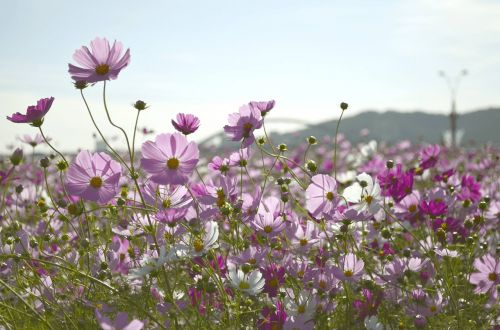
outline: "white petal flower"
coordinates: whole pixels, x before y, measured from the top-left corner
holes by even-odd
[[[246,274],[241,270],[236,268],[230,267],[228,274],[228,278],[230,281],[232,286],[241,291],[247,294],[252,295],[256,295],[262,291],[266,280],[262,277],[261,271],[255,270],[247,274]]]
[[[378,316],[373,315],[369,317],[367,317],[365,318],[364,323],[367,330],[383,330],[385,329],[382,323],[380,323],[377,317]]]

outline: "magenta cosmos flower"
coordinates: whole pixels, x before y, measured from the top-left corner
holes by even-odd
[[[115,197],[119,190],[119,182],[121,175],[122,169],[119,163],[106,154],[101,152],[93,154],[86,150],[80,152],[76,157],[75,161],[69,167],[66,179],[66,188],[69,194],[80,197],[84,199],[104,204],[109,202]]]
[[[199,159],[199,151],[195,142],[188,142],[185,136],[178,133],[170,134],[160,134],[156,137],[155,142],[151,141],[145,142],[142,146],[142,152],[141,165],[144,170],[151,175],[151,180],[156,183],[161,184],[184,184],[188,182],[188,176],[191,175],[197,164]]]
[[[28,106],[26,114],[22,114],[18,112],[9,117],[7,115],[7,119],[15,123],[30,123],[34,126],[40,126],[43,122],[44,117],[50,109],[54,100],[54,96],[49,98],[43,98],[37,101],[37,104],[35,105]]]
[[[185,135],[188,135],[195,132],[199,127],[200,123],[200,120],[195,116],[191,114],[187,114],[179,113],[176,117],[176,121],[172,120],[171,122],[175,129]]]
[[[262,125],[262,117],[260,111],[256,108],[248,105],[244,105],[240,108],[238,113],[234,113],[229,115],[229,125],[224,126],[224,130],[232,141],[238,141],[242,140],[242,147],[245,148],[251,145],[255,139],[253,133],[254,130],[260,128]]]
[[[338,203],[337,186],[335,179],[327,175],[319,174],[312,177],[311,183],[306,190],[306,206],[308,211],[316,218],[327,217],[332,214]]]
[[[128,48],[122,56],[123,47],[121,42],[115,41],[111,47],[108,39],[96,37],[91,43],[91,51],[85,46],[75,51],[73,58],[81,67],[70,64],[68,64],[69,68],[68,72],[75,81],[84,81],[90,83],[95,83],[100,81],[116,79],[120,71],[128,65],[130,61],[130,51]]]

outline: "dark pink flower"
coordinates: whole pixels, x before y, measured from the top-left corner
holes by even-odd
[[[13,114],[11,117],[7,117],[7,119],[15,123],[30,123],[34,126],[41,126],[44,117],[50,109],[52,104],[54,100],[54,96],[49,98],[43,98],[37,101],[37,105],[28,106],[26,114],[22,114],[18,112]]]
[[[265,280],[265,283],[263,292],[268,293],[269,297],[276,297],[278,293],[280,286],[284,283],[285,279],[285,271],[284,267],[276,265],[275,263],[271,263],[271,264],[261,270],[262,273]]]
[[[155,141],[147,141],[142,146],[142,152],[141,165],[144,170],[151,175],[151,180],[156,183],[161,184],[184,184],[188,182],[188,176],[192,174],[199,160],[199,151],[195,142],[188,142],[185,136],[178,133],[170,134],[157,134]]]
[[[259,321],[259,329],[264,330],[283,329],[285,323],[287,318],[287,314],[283,305],[280,300],[276,302],[276,307],[271,309],[270,307],[266,306],[262,309],[261,314],[265,318]]]
[[[481,198],[481,194],[480,190],[481,186],[474,178],[473,176],[469,175],[465,175],[462,177],[461,184],[461,189],[458,194],[457,196],[459,200],[464,200],[468,199],[474,202],[478,202]]]
[[[353,306],[358,312],[360,319],[364,320],[368,316],[374,315],[377,313],[377,309],[380,304],[382,300],[382,294],[378,294],[376,298],[371,290],[364,288],[363,287],[362,292],[364,299],[362,300],[354,300]]]
[[[121,165],[117,161],[113,160],[110,156],[102,152],[92,154],[88,151],[81,151],[76,157],[75,161],[70,165],[66,179],[66,188],[69,194],[74,195],[92,201],[100,203],[107,203],[115,197],[119,190],[119,182],[122,171]]]
[[[175,129],[185,135],[188,135],[195,132],[199,127],[200,123],[200,120],[195,116],[191,114],[188,114],[178,113],[176,117],[177,121],[171,120],[171,122]]]
[[[424,200],[421,200],[419,206],[420,211],[431,216],[437,216],[444,215],[447,211],[448,208],[445,202],[441,199],[435,199],[433,200],[428,201]]]
[[[130,51],[128,48],[122,56],[123,47],[121,42],[115,41],[112,46],[106,38],[102,38],[97,37],[90,43],[92,51],[85,46],[75,51],[73,58],[81,67],[70,64],[68,72],[75,81],[84,81],[90,83],[95,83],[101,81],[116,79],[120,71],[130,63]]]
[[[229,137],[233,141],[242,141],[242,146],[245,148],[249,146],[254,142],[255,138],[253,134],[253,130],[260,128],[262,125],[262,117],[260,111],[248,105],[243,105],[239,110],[239,112],[229,115],[229,125],[224,126],[224,130]]]
[[[413,191],[413,180],[414,176],[412,171],[402,171],[402,164],[398,164],[395,168],[383,170],[385,171],[378,175],[378,180],[380,184],[382,191],[382,196],[392,196],[397,203]]]

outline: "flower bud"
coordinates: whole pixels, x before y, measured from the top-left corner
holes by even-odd
[[[74,83],[74,87],[77,89],[82,90],[88,87],[88,83],[85,81],[81,80],[79,81],[75,81]]]
[[[40,167],[45,168],[49,167],[50,163],[49,159],[46,157],[45,157],[40,160]]]
[[[313,145],[317,144],[317,138],[314,136],[310,136],[306,138],[306,141],[311,145]]]
[[[348,104],[344,102],[343,101],[340,105],[340,107],[343,111],[347,109],[348,108]]]
[[[13,153],[10,158],[11,163],[15,166],[19,165],[23,159],[23,153],[22,149],[18,148],[13,152]]]
[[[22,184],[21,184],[15,187],[15,189],[16,193],[19,194],[24,190],[24,188]]]
[[[280,144],[278,147],[281,152],[283,152],[287,151],[287,145],[285,144]]]
[[[58,170],[63,171],[66,169],[67,169],[68,165],[64,160],[62,160],[58,162],[57,165]]]
[[[392,169],[394,166],[394,162],[393,160],[389,160],[386,162],[386,166],[388,169]]]
[[[139,100],[134,103],[134,108],[140,111],[144,110],[149,107],[147,105],[144,101],[140,100]]]
[[[306,167],[309,171],[313,172],[313,173],[317,171],[317,165],[313,160],[309,160],[308,162],[307,160]]]

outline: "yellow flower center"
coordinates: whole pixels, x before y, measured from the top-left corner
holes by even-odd
[[[250,287],[249,283],[245,282],[247,281],[241,281],[239,285],[239,288],[243,290],[251,288]]]
[[[408,208],[409,212],[413,212],[412,213],[416,211],[417,210],[417,206],[415,204],[411,204]]]
[[[253,127],[253,124],[249,123],[245,123],[243,126],[243,137],[248,138],[250,135],[250,133]]]
[[[95,72],[99,75],[106,75],[109,71],[109,66],[106,64],[101,64],[95,68]]]
[[[201,252],[203,250],[204,246],[203,242],[202,240],[197,238],[197,239],[194,240],[193,245],[196,252]]]
[[[432,312],[436,312],[437,308],[435,305],[434,305],[430,306],[431,313]]]
[[[272,227],[269,225],[268,225],[264,227],[264,232],[268,234],[272,232]]]
[[[279,284],[277,279],[275,278],[271,279],[269,282],[269,286],[273,288],[279,287],[278,286]]]
[[[330,202],[331,201],[334,199],[334,195],[333,192],[327,192],[326,195],[326,200],[327,198]]]
[[[351,270],[346,270],[345,272],[344,270],[344,275],[347,277],[352,277],[353,275],[353,271]]]
[[[364,198],[366,202],[366,203],[370,205],[373,200],[373,197],[369,195]]]
[[[298,306],[297,311],[300,315],[301,314],[305,313],[306,309],[304,304],[302,304]]]
[[[307,245],[308,241],[308,240],[304,238],[299,241],[301,246],[303,246]]]
[[[167,199],[163,200],[162,204],[163,208],[170,208],[171,204],[171,203],[170,199]]]
[[[101,188],[103,182],[101,177],[96,176],[92,178],[91,179],[89,183],[91,187],[96,188],[96,189]]]
[[[489,273],[488,278],[490,281],[496,281],[497,279],[498,278],[496,273]]]
[[[178,159],[176,158],[170,158],[169,160],[168,158],[167,165],[168,169],[172,170],[176,170],[179,166],[180,163]]]

